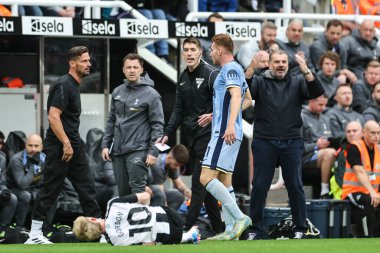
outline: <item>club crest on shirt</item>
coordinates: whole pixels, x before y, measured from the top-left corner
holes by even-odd
[[[203,83],[204,79],[205,78],[196,78],[197,89],[198,88],[199,90],[200,85]]]

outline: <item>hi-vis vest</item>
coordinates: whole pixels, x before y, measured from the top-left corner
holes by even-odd
[[[363,15],[375,15],[378,13],[380,13],[380,1],[378,0],[360,0],[359,8],[360,10],[360,14]],[[375,22],[375,26],[379,28],[380,26],[380,22]]]
[[[351,15],[357,14],[359,13],[358,6],[360,0],[332,0],[332,6],[333,10],[332,13],[335,14],[353,14]]]
[[[12,16],[12,15],[11,11],[4,6],[2,5],[0,5],[0,16]]]
[[[371,164],[367,148],[366,149],[365,141],[361,140],[350,145],[355,145],[359,150],[361,157],[363,167],[369,178],[371,174],[376,174],[376,179],[371,181],[370,181],[372,185],[376,192],[378,192],[380,181],[380,153],[379,146],[375,144],[374,151],[374,167],[372,171]],[[345,199],[349,193],[362,192],[360,193],[369,194],[369,191],[359,182],[355,172],[348,162],[347,160],[346,165],[345,173],[343,179],[342,195],[342,199]]]

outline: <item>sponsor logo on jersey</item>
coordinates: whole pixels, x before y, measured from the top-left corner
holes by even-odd
[[[236,70],[229,70],[227,73],[227,78],[233,79],[238,78],[238,74]]]

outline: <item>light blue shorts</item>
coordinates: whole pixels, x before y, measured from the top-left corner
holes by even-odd
[[[232,145],[227,145],[224,139],[220,137],[212,137],[209,143],[202,163],[202,167],[210,168],[210,169],[232,174],[234,170],[235,164],[238,154],[240,148],[241,142],[240,140],[236,140]]]

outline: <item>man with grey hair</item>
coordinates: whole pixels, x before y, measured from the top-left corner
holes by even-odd
[[[305,238],[306,226],[306,212],[305,195],[302,187],[301,170],[301,163],[303,148],[303,141],[301,137],[301,128],[302,124],[301,113],[302,106],[305,101],[319,97],[324,93],[322,86],[318,80],[311,72],[302,56],[295,54],[295,59],[303,75],[292,76],[289,72],[288,56],[284,50],[278,50],[271,53],[269,59],[269,69],[262,74],[253,76],[251,87],[252,98],[256,101],[255,108],[255,125],[252,146],[253,157],[260,158],[254,160],[254,171],[250,207],[250,213],[253,223],[253,231],[251,239],[268,239],[268,234],[263,226],[266,196],[272,181],[276,165],[279,163],[288,193],[290,206],[292,210],[293,220],[296,225],[294,239],[300,239]]]
[[[255,103],[255,110],[254,115],[255,121],[254,134],[255,138],[252,143],[253,156],[259,159],[254,159],[254,176],[252,184],[250,207],[250,215],[253,221],[253,232],[250,239],[267,239],[268,235],[263,225],[266,196],[271,184],[277,162],[281,166],[283,176],[288,193],[295,228],[294,239],[300,239],[305,238],[306,226],[306,209],[305,198],[301,176],[301,163],[304,146],[300,131],[302,126],[301,111],[304,101],[316,98],[322,95],[324,91],[319,81],[310,71],[303,57],[297,54],[294,57],[303,75],[291,75],[289,71],[288,56],[284,50],[277,50],[271,53],[269,60],[269,69],[260,75],[254,75],[250,89]]]
[[[288,24],[286,31],[286,37],[283,41],[277,40],[279,47],[286,52],[289,58],[289,71],[291,75],[302,74],[296,59],[296,55],[299,55],[304,58],[308,68],[313,71],[314,69],[311,63],[309,47],[307,44],[302,41],[303,35],[303,25],[302,20],[298,19],[291,19]]]
[[[237,59],[244,69],[248,68],[251,62],[253,57],[261,50],[268,50],[271,45],[275,42],[277,34],[277,26],[272,22],[264,22],[261,27],[261,39],[259,40],[251,40],[247,42],[242,45],[241,46],[237,54]]]

